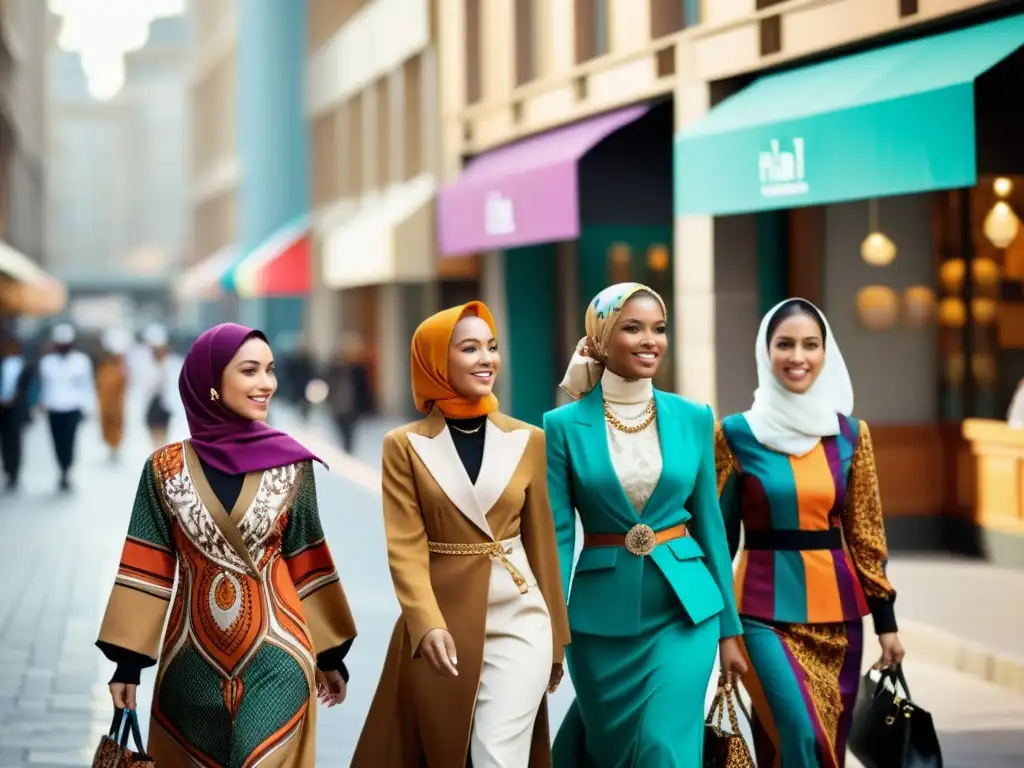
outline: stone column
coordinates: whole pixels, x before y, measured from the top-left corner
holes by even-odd
[[[676,391],[683,396],[716,407],[715,302],[714,257],[714,217],[706,215],[675,216],[674,256],[674,293],[675,337],[672,343],[676,367]],[[706,113],[710,107],[710,88],[708,83],[689,79],[684,76],[675,90],[675,127],[677,132]],[[690,43],[681,40],[677,48],[677,61],[682,72],[692,72]]]
[[[238,89],[237,98],[238,150],[242,175],[239,193],[239,245],[242,253],[248,253],[258,247],[282,227],[309,213],[310,206],[309,171],[309,143],[305,109],[306,25],[306,0],[238,0]],[[293,336],[302,329],[305,311],[305,298],[272,298],[245,301],[241,314],[246,321],[264,328],[272,342],[277,335]]]

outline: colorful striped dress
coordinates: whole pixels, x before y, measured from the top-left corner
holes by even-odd
[[[840,768],[845,764],[846,741],[859,680],[863,642],[862,618],[871,612],[877,633],[895,632],[894,592],[885,575],[887,549],[871,438],[866,423],[839,415],[840,435],[824,438],[804,456],[787,455],[764,446],[755,437],[742,413],[724,418],[715,436],[718,485],[732,553],[738,549],[741,523],[746,544],[736,572],[735,589],[750,669],[743,682],[752,698],[754,742],[759,768],[818,766]]]

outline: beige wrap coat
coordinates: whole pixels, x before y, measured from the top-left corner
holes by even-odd
[[[545,439],[542,430],[496,412],[488,417],[483,464],[475,487],[471,485],[446,430],[444,417],[436,408],[427,418],[390,432],[384,441],[382,489],[389,562],[401,611],[388,648],[382,675],[352,761],[353,768],[403,768],[425,765],[442,768],[466,765],[482,662],[492,563],[490,556],[432,554],[427,543],[483,544],[493,540],[484,532],[488,527],[496,541],[520,536],[551,618],[555,662],[562,662],[569,632],[553,523],[547,492]],[[431,628],[448,628],[456,644],[460,676],[440,678],[416,652],[423,637]],[[530,768],[551,766],[547,708],[543,702],[534,729]]]

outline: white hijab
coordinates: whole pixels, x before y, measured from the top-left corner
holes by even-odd
[[[777,305],[765,315],[760,325],[755,348],[758,382],[752,406],[744,415],[754,435],[760,443],[779,452],[796,456],[805,455],[815,447],[822,437],[836,435],[839,431],[838,413],[848,417],[852,413],[854,400],[851,380],[839,346],[823,313],[815,307],[825,327],[825,362],[816,380],[804,394],[797,394],[786,389],[777,379],[772,371],[767,334],[769,323],[779,309],[788,303],[797,300],[791,298]]]

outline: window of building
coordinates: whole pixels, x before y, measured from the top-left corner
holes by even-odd
[[[404,103],[403,126],[403,180],[408,180],[420,174],[424,169],[423,145],[424,125],[423,74],[422,55],[409,59],[403,67],[403,85]]]
[[[609,12],[608,0],[575,0],[575,42],[576,62],[581,63],[605,55],[610,51]]]
[[[537,21],[538,14],[537,0],[518,0],[514,7],[516,72],[516,84],[521,85],[534,80],[539,74],[538,59],[539,39]]]
[[[363,99],[361,93],[353,96],[343,107],[343,116],[341,120],[342,132],[345,137],[344,143],[345,147],[343,173],[344,182],[343,187],[343,197],[359,197],[363,193],[365,173],[363,159]]]
[[[376,187],[383,190],[391,181],[391,164],[390,154],[393,147],[391,125],[390,88],[389,78],[387,74],[378,80],[376,87],[376,129],[374,133],[374,139],[376,146],[376,165],[375,172]]]
[[[481,23],[480,0],[464,0],[465,35],[465,69],[466,105],[474,104],[482,98],[482,87],[481,68],[482,64],[480,43],[481,35]]]
[[[308,0],[307,27],[307,44],[309,53],[316,51],[335,35],[361,8],[366,0]],[[204,4],[210,0],[203,0]]]
[[[697,20],[688,18],[687,19],[690,3],[685,0],[651,0],[651,38],[656,39],[672,34],[695,22]]]
[[[312,162],[313,198],[314,206],[319,207],[333,202],[340,195],[338,172],[338,133],[337,129],[338,113],[333,110],[316,119],[312,126],[312,139],[313,147]]]

